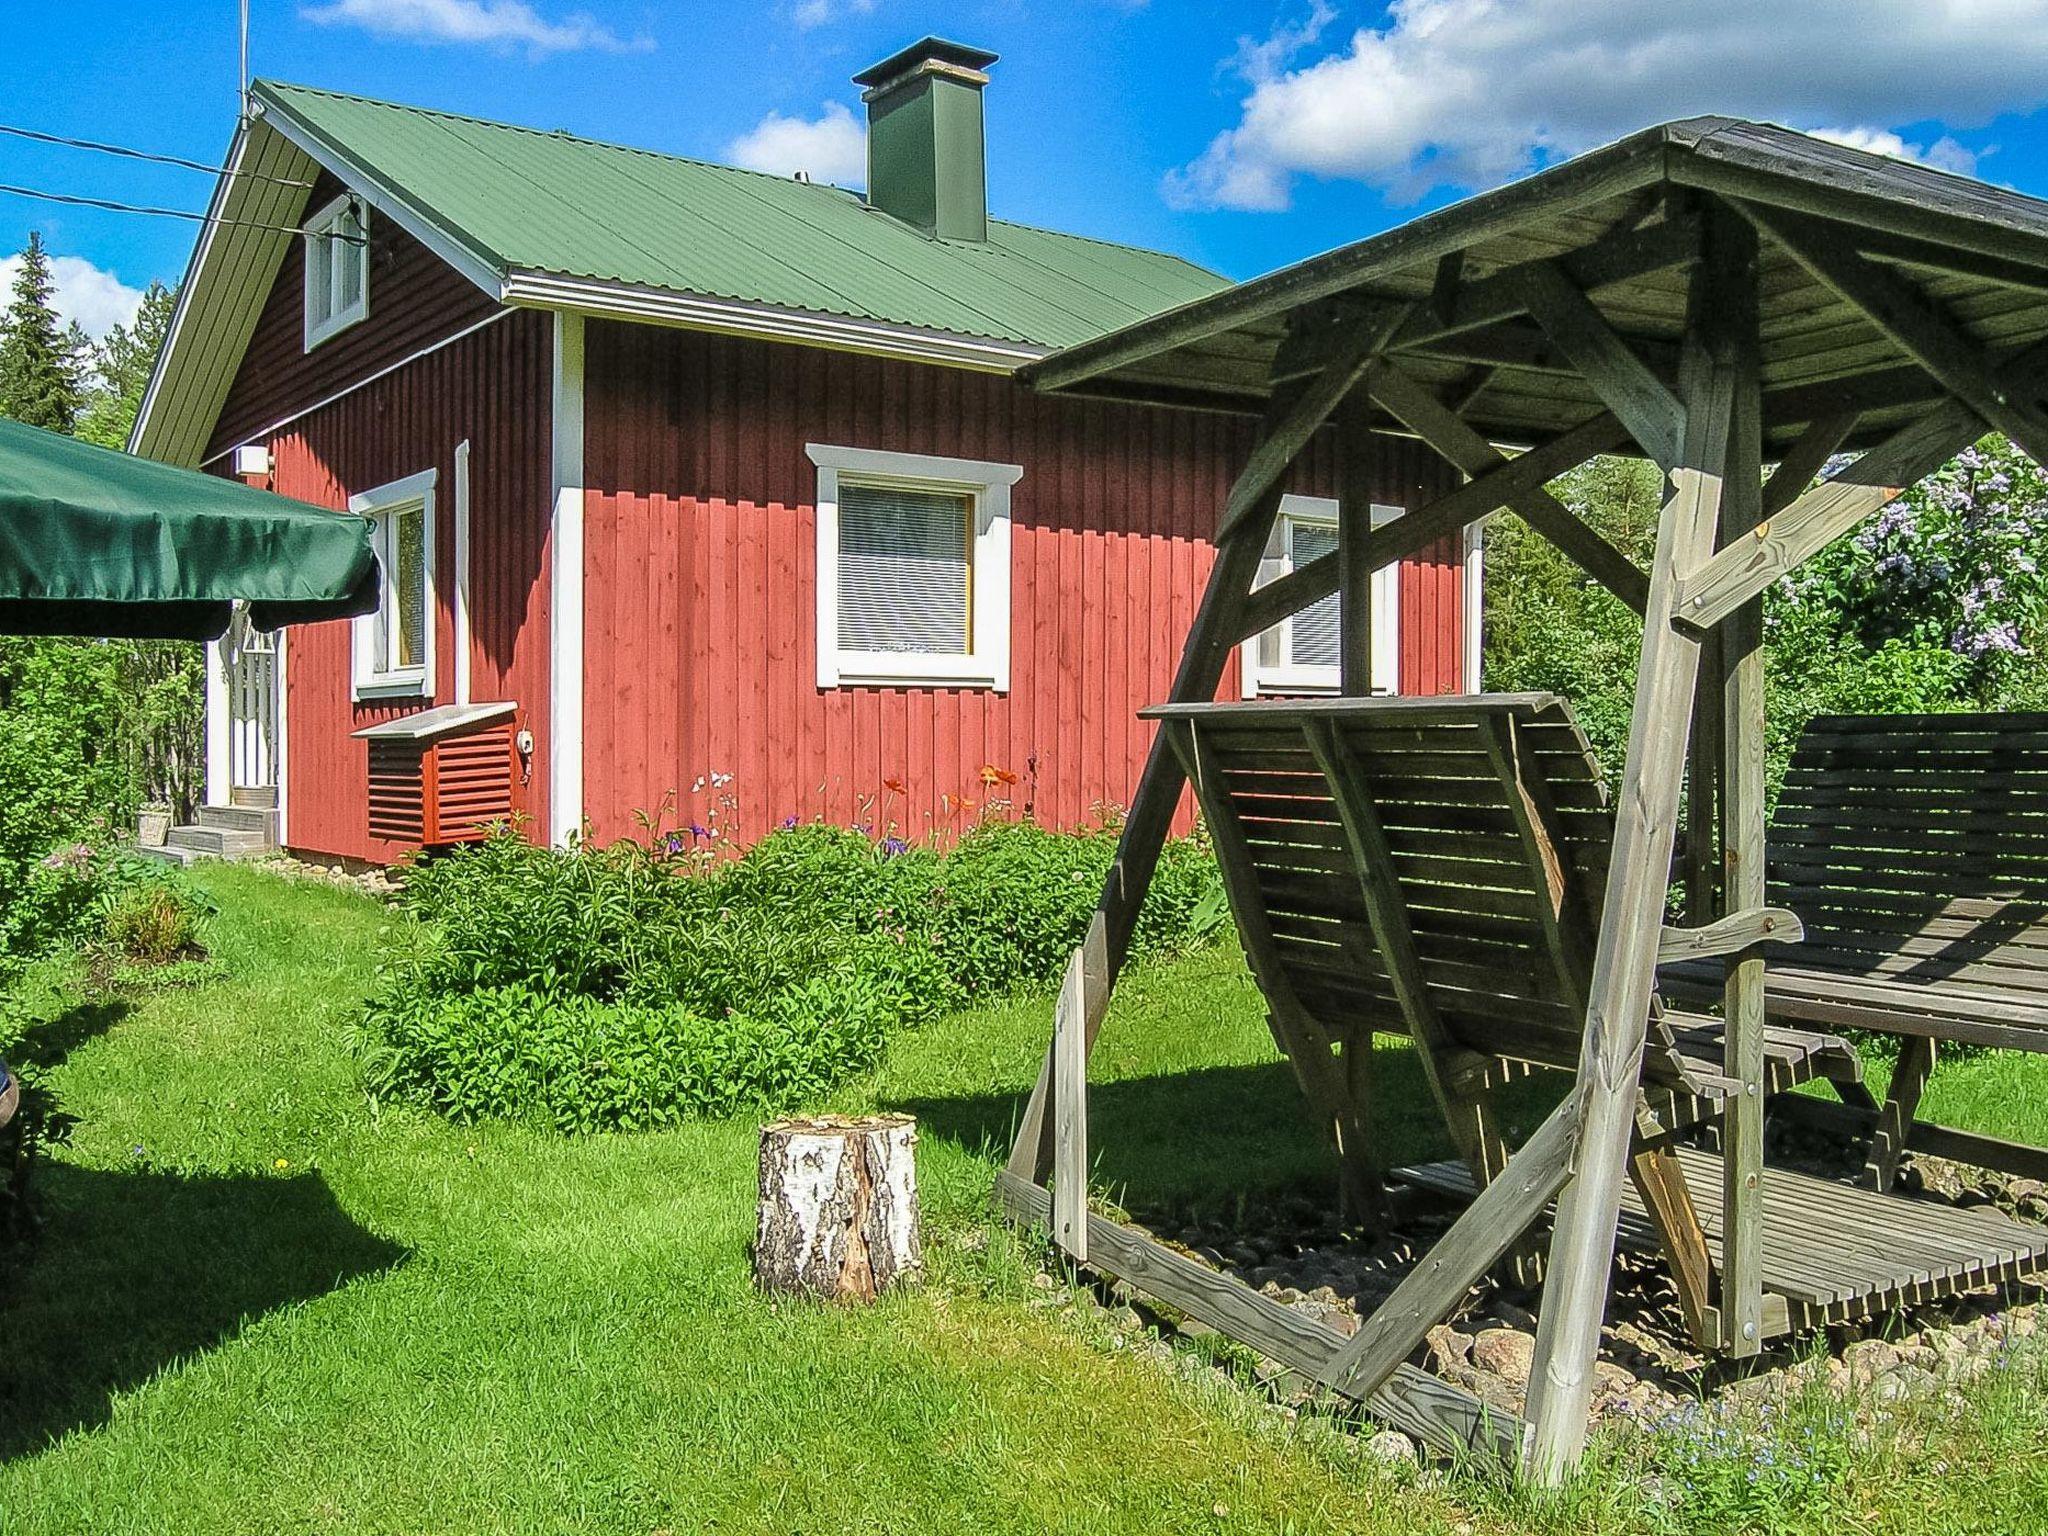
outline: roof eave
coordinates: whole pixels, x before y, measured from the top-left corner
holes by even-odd
[[[1477,242],[1494,226],[1512,223],[1524,208],[1540,204],[1559,212],[1626,194],[1664,178],[1674,125],[1662,125],[1537,173],[1485,196],[1453,204],[1372,238],[1324,253],[1207,298],[1194,300],[1087,342],[1058,351],[1025,371],[1025,380],[1041,391],[1057,391],[1213,335],[1329,297],[1385,274],[1429,261]]]
[[[1047,356],[1052,349],[1014,340],[971,336],[959,333],[550,272],[515,268],[505,275],[502,296],[505,303],[530,307],[573,310],[587,315],[643,323],[656,323],[715,333],[804,344],[837,350],[1008,374]]]
[[[388,218],[492,297],[503,299],[506,260],[444,217],[422,206],[362,158],[317,129],[261,80],[251,89],[252,111],[366,200],[380,214]]]

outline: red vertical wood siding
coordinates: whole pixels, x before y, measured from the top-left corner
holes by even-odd
[[[369,306],[365,319],[307,351],[304,345],[304,242],[291,240],[210,438],[208,459],[253,439],[253,435],[441,339],[485,319],[498,308],[495,300],[390,221],[374,212],[370,215]],[[308,197],[309,214],[341,194],[342,184],[323,171]]]
[[[1023,776],[1009,797],[1051,824],[1076,824],[1129,799],[1151,737],[1136,710],[1165,696],[1212,559],[1206,535],[1251,444],[1251,423],[1225,416],[1039,397],[1002,377],[642,326],[592,321],[586,337],[586,590],[585,807],[599,839],[633,833],[636,815],[675,801],[674,821],[710,825],[721,794],[709,776],[731,774],[725,827],[747,840],[789,817],[860,823],[914,837],[953,824],[944,796],[985,799],[984,764]],[[804,450],[812,442],[1016,463],[1026,471],[1013,490],[1011,688],[1004,694],[965,688],[816,687],[814,470]],[[1451,547],[1409,564],[1402,577],[1403,689],[1452,692],[1459,686],[1461,565]],[[1449,485],[1449,471],[1416,444],[1388,438],[1378,501],[1413,506]],[[1315,445],[1297,488],[1327,493],[1335,468],[1326,442]]]
[[[514,787],[514,809],[544,825],[548,728],[548,532],[551,508],[551,318],[522,310],[404,366],[289,424],[268,440],[273,456],[273,490],[341,510],[355,494],[431,468],[439,470],[434,509],[435,659],[433,697],[357,704],[351,700],[350,626],[335,622],[291,629],[286,638],[286,840],[295,850],[385,862],[407,853],[407,845],[369,835],[367,748],[350,734],[363,726],[453,700],[454,464],[457,444],[471,441],[471,694],[476,701],[513,700],[522,707],[515,724],[532,729],[538,741],[532,780]]]

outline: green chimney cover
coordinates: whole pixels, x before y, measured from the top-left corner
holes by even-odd
[[[931,234],[950,239],[981,241],[987,237],[984,131],[981,93],[997,54],[929,36],[854,77],[868,106],[869,200],[873,206]]]

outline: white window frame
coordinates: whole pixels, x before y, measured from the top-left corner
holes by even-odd
[[[304,223],[304,346],[306,351],[367,318],[369,308],[370,267],[369,250],[370,211],[365,201],[347,192],[322,207]],[[334,246],[330,238],[344,213],[353,206],[363,236],[359,289],[343,303],[336,305],[339,266],[333,259]],[[325,286],[328,297],[328,314],[316,322],[314,300],[317,286]]]
[[[378,610],[352,620],[352,696],[357,701],[394,698],[429,698],[433,695],[437,644],[436,522],[434,502],[439,469],[431,469],[350,497],[349,510],[375,519],[374,544],[380,572]],[[408,668],[378,668],[377,651],[381,639],[389,655],[398,614],[392,589],[395,565],[390,549],[391,513],[417,506],[423,517],[424,609],[423,662]]]
[[[1266,695],[1335,695],[1341,688],[1341,668],[1333,664],[1263,664],[1260,659],[1261,641],[1278,630],[1284,656],[1290,651],[1292,617],[1244,642],[1241,653],[1242,694],[1248,699]],[[1399,691],[1400,589],[1398,562],[1390,562],[1372,574],[1372,693],[1393,695]],[[1290,494],[1283,496],[1256,585],[1261,586],[1290,573],[1289,530],[1295,524],[1336,528],[1340,502],[1331,498]],[[1373,503],[1370,511],[1371,527],[1376,530],[1404,513],[1402,507]]]
[[[821,690],[850,686],[971,687],[1007,693],[1011,677],[1010,634],[1012,526],[1009,489],[1022,477],[1022,466],[813,443],[805,449],[818,475],[815,509],[816,536],[817,680]],[[847,651],[838,646],[839,511],[840,485],[845,482],[968,495],[974,504],[976,533],[972,553],[972,631],[967,655]]]

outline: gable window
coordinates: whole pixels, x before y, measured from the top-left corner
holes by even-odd
[[[1242,662],[1244,694],[1333,694],[1340,688],[1341,612],[1339,595],[1332,593],[1245,643]],[[1336,551],[1338,503],[1332,499],[1291,495],[1284,497],[1261,564],[1257,586],[1273,581]],[[1372,575],[1372,693],[1389,695],[1398,691],[1399,599],[1398,564],[1389,564]],[[1375,504],[1371,508],[1371,525],[1376,529],[1401,513],[1398,507]]]
[[[366,317],[368,306],[368,213],[364,205],[352,195],[345,195],[324,206],[305,223],[305,345],[307,350]]]
[[[812,444],[807,451],[816,468],[818,685],[959,685],[1005,690],[1009,687],[1010,488],[1022,475],[1019,466]]]
[[[431,470],[352,497],[349,510],[370,516],[375,524],[373,542],[380,573],[379,611],[353,620],[353,694],[356,699],[430,696],[433,690],[434,628],[434,492],[438,471]]]

